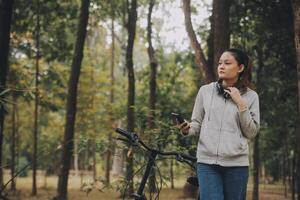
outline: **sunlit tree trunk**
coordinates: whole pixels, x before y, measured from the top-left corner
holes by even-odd
[[[120,38],[116,37],[114,38],[117,40],[121,47],[120,54],[121,52],[121,66],[124,66],[122,72],[122,74],[125,78],[126,74],[126,50],[127,52],[126,43],[126,35],[125,30],[126,32],[126,26],[127,6],[127,1],[122,1],[122,25],[121,34]],[[125,172],[122,170],[125,163],[125,154],[122,153],[120,149],[121,148],[116,148],[114,154],[113,159],[112,170],[111,174],[115,177],[118,177],[120,176]],[[118,125],[117,127],[122,127],[122,120],[117,121]],[[123,84],[122,89],[124,91],[126,90],[126,86],[127,85]]]
[[[10,30],[11,26],[11,22],[13,6],[13,0],[2,0],[0,4],[0,73],[0,93],[4,91],[6,86],[7,72],[8,74],[9,64],[8,62],[9,54]],[[3,170],[2,166],[3,166],[2,160],[3,146],[4,123],[5,113],[4,107],[0,105],[0,192],[3,186]]]
[[[81,3],[79,22],[77,32],[76,41],[73,59],[72,61],[71,72],[68,87],[68,92],[66,108],[66,120],[64,137],[62,153],[60,172],[58,183],[56,199],[63,200],[67,199],[67,192],[69,171],[70,167],[73,150],[74,142],[74,129],[76,114],[77,94],[78,84],[80,73],[81,66],[83,55],[84,44],[86,36],[89,12],[89,6],[90,0],[82,0]]]
[[[122,73],[123,77],[127,76],[126,75],[127,70],[126,65],[126,50],[127,52],[126,43],[126,27],[127,21],[126,23],[127,9],[127,1],[122,1],[122,25],[121,34],[120,38],[116,37],[115,37],[120,45],[121,47],[120,58],[121,56],[120,62],[121,60],[120,65],[123,66]],[[111,174],[116,177],[123,175],[124,172],[123,167],[125,164],[125,155],[127,155],[121,152],[120,148],[116,148],[114,154],[113,159],[112,170]],[[117,128],[118,127],[122,127],[122,119],[117,122],[118,124]],[[124,83],[121,90],[126,91],[126,86]]]
[[[111,0],[111,13],[112,17],[111,22],[111,54],[110,73],[111,88],[110,91],[110,97],[111,111],[110,109],[111,115],[110,113],[111,118],[112,130],[114,127],[113,108],[114,100],[114,84],[115,80],[114,76],[115,56],[115,43],[114,16],[114,0]],[[109,147],[107,150],[106,156],[106,160],[105,175],[107,183],[110,183],[110,176],[112,153],[114,146],[112,137],[112,133],[110,130],[108,137],[109,143]]]

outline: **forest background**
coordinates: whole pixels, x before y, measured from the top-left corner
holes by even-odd
[[[166,1],[154,0],[89,0],[56,1],[38,0],[24,1],[0,0],[0,173],[1,196],[18,196],[27,187],[19,183],[26,179],[26,185],[30,184],[30,194],[34,196],[38,195],[38,189],[45,190],[48,185],[56,199],[67,199],[71,179],[79,176],[81,190],[89,191],[99,187],[111,188],[116,193],[122,193],[125,184],[129,193],[135,189],[140,180],[132,178],[134,174],[146,161],[145,153],[138,148],[126,145],[117,140],[116,126],[137,134],[152,147],[165,151],[178,151],[194,155],[198,138],[183,138],[175,128],[170,113],[179,111],[186,119],[190,119],[195,97],[201,85],[217,80],[217,76],[215,71],[220,53],[230,47],[241,48],[247,52],[252,59],[253,73],[252,80],[260,97],[261,125],[259,137],[249,142],[251,149],[250,183],[251,199],[259,199],[261,186],[270,185],[277,186],[270,191],[283,191],[284,198],[300,199],[300,134],[299,130],[300,92],[300,0],[253,0],[249,1],[243,0],[170,0]],[[165,188],[174,188],[178,182],[192,172],[174,160],[162,160],[157,163],[164,173],[163,180]],[[156,186],[154,178],[149,178],[150,191]],[[193,196],[184,184],[183,196]],[[54,177],[53,188],[46,182]]]

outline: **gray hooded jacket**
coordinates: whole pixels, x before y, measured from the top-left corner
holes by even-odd
[[[199,138],[197,150],[197,162],[209,164],[217,164],[223,166],[249,166],[249,161],[248,155],[249,153],[248,140],[253,138],[258,134],[260,120],[259,105],[259,99],[256,92],[248,88],[246,93],[241,96],[246,101],[247,109],[243,111],[239,112],[235,103],[230,99],[225,99],[222,95],[218,93],[216,86],[216,82],[212,82],[212,83],[205,85],[200,88],[196,98],[191,120],[191,127],[188,135],[192,135],[199,134]]]

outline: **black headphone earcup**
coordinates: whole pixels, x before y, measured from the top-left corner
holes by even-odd
[[[230,98],[230,94],[224,91],[223,96],[225,99],[229,99]]]
[[[222,95],[225,99],[229,99],[230,97],[230,95],[226,92],[225,91],[221,83],[218,81],[216,85],[216,86],[218,93],[218,94]]]

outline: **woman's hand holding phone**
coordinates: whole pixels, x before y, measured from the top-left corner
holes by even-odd
[[[176,126],[179,130],[180,128],[181,133],[185,135],[187,135],[190,128],[190,123],[183,118],[179,113],[171,113],[171,114],[174,118],[175,120],[176,118]]]
[[[180,124],[179,123],[175,126],[181,131],[183,135],[188,135],[188,134],[190,127],[190,123],[189,122],[185,120],[184,122]]]

